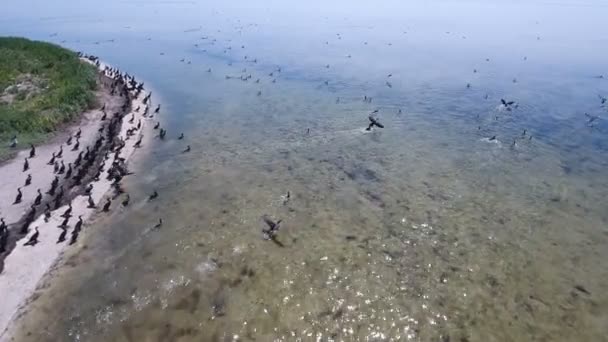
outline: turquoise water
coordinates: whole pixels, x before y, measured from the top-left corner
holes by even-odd
[[[92,221],[82,244],[68,252],[17,325],[22,341],[168,341],[269,340],[556,341],[603,341],[608,334],[607,256],[608,128],[602,96],[608,96],[605,6],[602,2],[522,3],[433,1],[428,3],[265,3],[176,1],[112,2],[10,2],[0,16],[1,33],[45,40],[91,53],[149,83],[163,108],[158,118],[172,139],[161,143],[157,138],[130,165],[137,174],[124,183],[132,198],[132,207]],[[276,244],[262,239],[263,215],[282,221]],[[385,128],[366,132],[368,114],[375,110]],[[161,216],[165,224],[159,232],[149,230]],[[509,112],[501,104],[501,98],[517,102]],[[154,188],[161,194],[157,201],[145,201]],[[180,153],[188,143],[193,151]],[[175,139],[183,131],[185,141]]]

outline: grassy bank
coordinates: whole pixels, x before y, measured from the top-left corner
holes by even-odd
[[[10,157],[16,150],[8,147],[13,135],[17,136],[19,143],[17,149],[27,147],[29,143],[39,143],[62,126],[78,117],[81,112],[95,105],[96,71],[94,67],[79,60],[76,53],[52,44],[11,37],[0,37],[0,161]]]

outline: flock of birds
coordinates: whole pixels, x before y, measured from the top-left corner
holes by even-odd
[[[62,158],[62,146],[49,162],[54,168],[55,178],[46,194],[54,198],[45,203],[44,215],[47,221],[51,214],[53,206],[58,209],[68,198],[65,193],[65,187],[72,188],[81,184],[89,173],[94,173],[92,179],[98,180],[103,170],[103,164],[96,170],[91,171],[92,166],[99,164],[100,153],[105,150],[105,159],[109,159],[109,153],[114,153],[114,160],[108,175],[117,196],[125,192],[120,185],[121,179],[129,173],[119,153],[126,143],[122,138],[117,139],[117,133],[123,115],[118,111],[109,119],[110,123],[99,130],[100,136],[92,148],[87,146],[85,151],[81,151],[74,163],[68,163],[67,168]],[[143,84],[136,81],[134,77],[107,66],[104,72],[113,79],[112,94],[118,93],[121,97],[138,96],[143,89]],[[38,188],[38,195],[21,225],[20,234],[26,234],[30,225],[36,217],[37,209],[43,202],[43,193]],[[276,236],[282,220],[274,221],[263,215],[264,221],[268,227],[262,231],[264,238],[276,241]],[[375,128],[384,128],[377,115],[381,109],[375,109],[368,115],[368,122],[365,131],[370,131]],[[0,219],[0,253],[5,251],[9,231],[4,219]],[[243,67],[239,75],[225,75],[226,80],[240,80],[247,83],[255,77]],[[502,112],[511,112],[520,106],[513,100],[500,99],[498,110]],[[63,230],[58,242],[64,241],[72,210],[71,205],[61,217],[65,219],[59,227]],[[521,133],[513,139],[511,147],[515,147],[518,140],[532,140],[532,135],[524,128]],[[80,217],[72,232],[71,244],[75,242],[82,227],[82,218]],[[66,145],[74,144],[71,150],[79,150],[80,130],[74,137],[70,137]],[[95,208],[96,204],[90,195],[92,184],[85,189],[85,193],[88,197],[88,208]],[[158,137],[163,141],[168,131],[161,127],[158,121],[153,128],[159,131]],[[151,92],[144,99],[143,117],[148,116]],[[276,83],[276,77],[283,69],[278,67],[268,74],[271,83]],[[592,126],[601,118],[585,113],[587,125]],[[210,45],[219,43],[218,39],[203,35],[200,39]],[[127,139],[141,129],[141,119],[136,126],[128,130]],[[36,233],[31,236],[26,245],[35,245],[39,236],[37,228]],[[244,55],[242,60],[253,64],[257,64],[259,59]],[[109,212],[112,202],[108,197],[102,208],[103,212]],[[390,73],[386,77],[385,86],[393,89],[393,84],[389,81],[394,74]],[[98,57],[81,55],[99,66]],[[18,188],[15,203],[20,203],[22,199],[21,188]],[[373,98],[364,94],[362,102],[371,104]],[[121,204],[127,206],[131,198],[127,193]],[[141,147],[143,135],[142,133],[133,147]],[[140,113],[139,106],[128,122],[133,125],[136,113]],[[24,173],[29,169],[28,158],[25,158],[23,168]],[[498,141],[496,134],[484,138],[488,141]],[[225,55],[234,48],[230,45],[222,49]],[[36,156],[35,147],[31,146],[30,159]],[[149,197],[150,201],[159,196],[155,190]],[[31,184],[31,175],[27,176],[24,187]],[[191,61],[181,57],[180,63],[192,64]],[[59,175],[65,175],[63,184],[59,186]],[[122,107],[122,113],[127,113],[128,102]],[[608,100],[600,95],[601,104],[605,105]],[[182,153],[187,153],[192,150],[188,144]],[[159,104],[149,118],[160,111]],[[159,228],[162,224],[161,218],[154,228]],[[253,84],[260,84],[260,78],[256,78]],[[245,27],[241,26],[238,30],[239,35]],[[343,37],[338,33],[336,37],[340,41]],[[240,45],[240,50],[245,51],[245,45]],[[184,140],[183,132],[177,139]],[[258,89],[257,96],[262,96],[262,92]],[[104,111],[103,121],[108,119]],[[471,84],[467,83],[465,88],[471,88]],[[200,29],[183,31],[194,32]],[[329,69],[330,65],[326,63],[325,68]],[[207,72],[211,73],[212,69],[208,67]],[[335,103],[341,102],[339,96]],[[305,132],[310,134],[310,127]],[[200,48],[197,42],[194,47]],[[114,42],[113,38],[106,42]],[[229,67],[234,62],[228,62]],[[518,79],[512,79],[515,84]],[[227,39],[228,44],[233,40]],[[347,58],[353,57],[348,53]],[[328,85],[327,79],[323,84]],[[479,125],[477,130],[483,129]],[[164,52],[159,53],[164,56]]]
[[[111,184],[114,194],[106,198],[100,210],[102,212],[110,212],[112,205],[112,200],[124,194],[120,206],[127,207],[130,202],[130,196],[121,186],[122,178],[133,173],[128,171],[125,158],[121,157],[121,153],[131,137],[142,131],[143,126],[140,118],[135,126],[135,115],[150,119],[160,111],[160,104],[150,114],[151,92],[143,96],[143,107],[132,108],[132,100],[139,98],[144,90],[144,83],[137,81],[134,77],[115,68],[105,66],[101,72],[111,80],[110,94],[122,98],[124,102],[119,111],[108,114],[105,103],[101,109],[103,113],[97,139],[92,146],[81,147],[80,142],[82,135],[81,128],[67,139],[65,146],[72,151],[80,151],[73,162],[65,161],[63,143],[46,164],[53,166],[53,179],[44,195],[41,189],[37,189],[37,194],[24,217],[18,223],[18,235],[25,236],[30,232],[30,227],[39,215],[41,206],[45,223],[49,222],[55,211],[67,203],[68,207],[60,216],[62,222],[58,226],[61,230],[56,243],[65,242],[73,215],[72,200],[81,193],[87,196],[87,209],[97,209],[98,205],[92,195],[94,183],[100,181],[106,165],[111,161],[106,178]],[[0,218],[0,253],[7,252],[9,239],[12,232],[4,218]],[[72,229],[69,245],[76,243],[84,223],[82,215],[78,215],[78,219]],[[28,158],[24,159],[22,172],[30,172],[30,161],[37,157],[36,147],[31,144]],[[34,227],[34,232],[23,245],[28,246],[35,246],[39,241],[40,234],[39,227]],[[133,126],[126,131],[126,139],[120,135],[123,119],[132,110],[128,123]],[[100,68],[101,64],[97,57],[79,53],[79,57],[86,59]],[[23,202],[22,187],[18,187],[13,206]],[[160,127],[160,123],[156,123],[153,129],[160,130],[159,139],[164,140],[168,131]],[[144,135],[140,133],[137,141],[133,144],[133,148],[141,148]],[[23,187],[31,186],[32,174],[28,173]],[[147,200],[153,200],[160,195],[155,189]],[[160,219],[152,228],[159,229],[164,222]],[[183,132],[178,139],[184,140]],[[184,152],[190,151],[189,144]]]

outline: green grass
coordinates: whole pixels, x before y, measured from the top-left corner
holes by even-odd
[[[30,143],[40,143],[63,125],[79,117],[80,112],[95,106],[96,72],[95,67],[80,61],[76,53],[52,44],[13,37],[0,37],[0,97],[7,88],[14,85],[28,74],[32,75],[38,86],[39,90],[35,93],[13,90],[14,100],[9,104],[0,102],[0,160],[8,158],[14,151],[8,148],[12,135],[18,135],[19,147],[24,148]]]

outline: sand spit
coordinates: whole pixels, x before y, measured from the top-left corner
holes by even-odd
[[[86,222],[91,216],[100,213],[112,187],[112,181],[108,179],[109,172],[115,159],[113,151],[109,153],[109,158],[102,161],[104,170],[98,180],[92,180],[93,190],[89,193],[96,204],[96,208],[88,208],[88,197],[81,191],[71,200],[72,210],[65,242],[58,243],[59,237],[63,230],[58,227],[64,220],[61,216],[69,206],[66,204],[53,211],[49,220],[45,222],[43,205],[36,207],[36,217],[30,225],[28,235],[18,235],[24,217],[34,202],[38,188],[44,194],[48,189],[54,177],[54,166],[47,164],[52,157],[53,152],[57,153],[63,145],[63,161],[67,168],[69,162],[73,164],[79,153],[89,146],[93,146],[98,136],[97,131],[108,121],[102,121],[103,111],[93,110],[84,114],[80,127],[74,127],[63,137],[43,146],[36,147],[36,156],[29,160],[30,170],[23,172],[24,158],[29,156],[29,150],[23,151],[13,160],[0,167],[0,217],[4,217],[10,228],[10,237],[19,239],[10,243],[12,247],[4,257],[3,267],[0,274],[0,292],[3,296],[0,312],[0,341],[10,341],[10,324],[26,306],[40,281],[59,259],[63,252],[68,248],[73,230],[79,216]],[[142,137],[148,111],[147,92],[134,89],[130,91],[130,105],[123,115],[117,137],[126,143],[117,156],[127,161],[136,149],[135,142]],[[125,100],[108,91],[104,94],[98,94],[105,103],[108,119],[114,113],[119,112]],[[104,77],[115,80],[124,76],[116,73],[108,66],[97,59],[86,57],[84,61],[95,64],[100,69],[100,79]],[[80,150],[72,151],[75,140],[69,147],[65,143],[68,137],[81,129]],[[39,242],[34,246],[23,246],[35,231],[35,226],[39,231]],[[18,187],[22,187],[23,196],[21,203],[13,205]],[[25,179],[30,172],[32,176],[32,184],[23,188]],[[121,204],[116,201],[111,204],[113,208]],[[49,202],[50,196],[45,194],[45,201]],[[56,175],[63,180],[64,175]],[[83,183],[81,190],[88,185]],[[140,129],[134,130],[140,124]],[[131,129],[132,135],[127,134]]]

